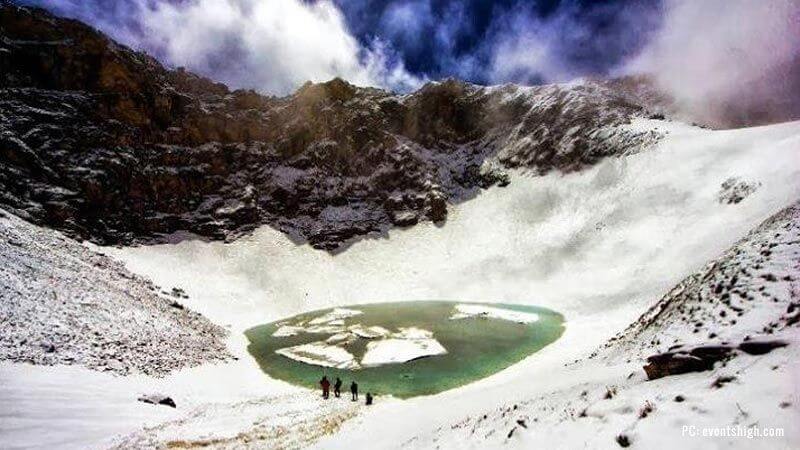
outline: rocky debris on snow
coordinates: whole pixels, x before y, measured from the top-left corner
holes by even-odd
[[[714,381],[711,386],[713,388],[717,389],[721,388],[725,385],[736,380],[736,376],[718,376]]]
[[[620,447],[626,448],[630,446],[631,444],[630,439],[627,435],[623,434],[619,434],[615,439],[615,440]]]
[[[142,428],[134,433],[117,438],[111,447],[116,450],[128,449],[183,448],[231,449],[293,449],[306,448],[318,440],[334,433],[347,421],[357,416],[364,406],[359,402],[326,401],[315,393],[304,391],[289,394],[277,395],[227,403],[207,403],[194,408],[189,415]]]
[[[48,365],[61,364],[78,364],[97,370],[120,374],[143,373],[153,375],[162,375],[177,369],[231,357],[223,342],[226,332],[200,315],[182,307],[175,307],[173,297],[159,295],[160,289],[148,280],[130,273],[123,265],[68,238],[55,231],[38,227],[0,210],[0,338],[0,360]]]
[[[608,400],[612,399],[617,393],[617,387],[615,386],[607,386],[605,389],[605,394],[603,395],[603,399]]]
[[[681,345],[688,348],[715,342],[740,342],[739,351],[747,353],[779,345],[780,339],[771,339],[770,336],[796,325],[799,312],[797,306],[800,301],[800,289],[797,285],[798,262],[800,258],[800,202],[796,202],[764,222],[719,257],[694,274],[683,280],[627,329],[610,340],[604,347],[618,350],[612,353],[626,357],[663,352]],[[762,341],[772,341],[772,344],[758,344]]]
[[[730,177],[722,183],[721,188],[717,196],[719,202],[723,204],[737,204],[757,190],[762,184],[758,182],[749,182],[737,177]]]
[[[212,239],[233,239],[261,224],[269,224],[301,242],[333,252],[357,236],[386,233],[387,228],[447,219],[447,205],[472,197],[477,189],[509,183],[506,168],[527,168],[533,173],[579,170],[609,156],[627,154],[649,146],[660,137],[660,132],[625,128],[633,117],[649,117],[648,105],[654,97],[640,94],[650,85],[644,77],[530,87],[511,85],[484,87],[454,80],[428,83],[415,93],[400,95],[372,88],[359,88],[339,79],[317,84],[308,83],[287,98],[264,97],[252,91],[234,90],[181,69],[167,70],[153,58],[125,47],[78,21],[58,18],[42,10],[3,3],[0,12],[2,66],[0,70],[0,203],[23,218],[62,230],[73,236],[104,244],[127,244],[161,239],[165,235],[182,229]]]
[[[175,408],[177,407],[175,402],[171,397],[159,394],[152,394],[148,395],[144,395],[140,396],[137,400],[145,403],[156,405],[163,405]]]
[[[647,417],[651,414],[652,414],[655,409],[655,408],[652,402],[648,401],[646,401],[644,405],[639,411],[639,419],[643,419]]]
[[[170,295],[176,298],[188,299],[189,297],[188,296],[182,288],[174,287],[173,287],[169,294]]]

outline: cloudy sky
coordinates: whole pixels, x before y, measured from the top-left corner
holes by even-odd
[[[451,76],[483,84],[512,82],[530,84],[565,81],[584,76],[612,76],[644,72],[654,73],[659,83],[687,104],[706,105],[710,94],[720,104],[740,99],[743,85],[753,98],[772,98],[773,103],[796,97],[800,86],[800,0],[399,0],[22,0],[89,23],[131,47],[147,51],[169,66],[183,66],[237,88],[252,88],[268,94],[286,95],[308,80],[324,81],[338,75],[356,84],[378,86],[399,91],[410,91],[425,82]]]

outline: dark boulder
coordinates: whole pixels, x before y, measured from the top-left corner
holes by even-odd
[[[788,345],[785,341],[777,340],[748,340],[741,342],[738,346],[725,343],[708,345],[701,345],[692,347],[676,346],[668,352],[647,357],[648,364],[642,367],[650,380],[672,375],[676,375],[692,372],[699,372],[713,369],[715,363],[729,359],[737,355],[737,350],[750,355],[760,355],[768,353],[775,349]]]
[[[649,379],[652,380],[666,376],[675,375],[693,372],[700,372],[713,369],[715,363],[726,359],[730,356],[732,349],[730,346],[722,345],[706,345],[688,349],[654,355],[647,358],[648,364],[643,367]]]
[[[661,378],[665,376],[709,370],[713,367],[713,364],[709,365],[708,362],[700,358],[686,354],[674,353],[667,353],[652,356],[648,358],[648,364],[643,367],[647,375],[650,380]]]
[[[169,407],[176,408],[176,404],[172,398],[170,397],[158,394],[152,394],[150,395],[146,395],[140,396],[137,400],[145,403],[157,405],[164,405]]]
[[[766,340],[757,341],[750,340],[741,343],[738,347],[739,350],[751,355],[760,355],[768,353],[777,348],[784,347],[788,345],[785,341],[777,340],[764,341]]]

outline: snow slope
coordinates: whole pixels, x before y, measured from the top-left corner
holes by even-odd
[[[46,364],[78,364],[98,370],[121,374],[140,373],[162,375],[176,369],[228,358],[224,342],[225,330],[181,305],[179,291],[169,294],[151,282],[127,271],[120,263],[89,249],[55,231],[30,224],[0,209],[0,340],[0,360]]]
[[[650,150],[620,158],[610,158],[583,172],[530,177],[514,172],[509,187],[491,189],[451,210],[444,227],[425,223],[408,230],[390,232],[390,239],[368,239],[335,256],[293,244],[280,232],[266,227],[231,244],[194,240],[149,247],[104,249],[134,272],[147,275],[160,285],[182,287],[189,295],[186,305],[231,330],[230,350],[244,359],[213,369],[225,386],[197,372],[192,378],[193,387],[209,386],[223,414],[230,414],[243,397],[280,390],[303,392],[268,379],[244,353],[244,340],[236,338],[245,328],[310,310],[368,302],[438,299],[541,305],[565,314],[566,330],[562,338],[521,363],[479,382],[431,397],[400,401],[379,398],[371,411],[345,423],[338,433],[317,443],[322,448],[393,447],[479,447],[486,443],[461,432],[440,432],[469,420],[487,417],[478,431],[499,436],[510,432],[505,421],[518,419],[505,409],[526,401],[527,424],[535,419],[535,408],[548,408],[548,418],[580,413],[587,405],[579,402],[583,389],[592,400],[604,396],[605,384],[634,372],[641,379],[641,361],[608,364],[597,360],[564,366],[573,360],[584,358],[614,334],[626,328],[676,284],[720,254],[767,217],[800,198],[800,122],[741,130],[711,131],[668,122],[640,120],[630,126],[666,132],[666,137]],[[682,376],[677,386],[669,378],[624,390],[619,397],[587,411],[602,417],[593,422],[541,432],[552,447],[611,446],[630,415],[614,413],[640,407],[639,400],[658,391],[660,396],[710,383],[706,374]],[[202,396],[187,395],[202,421],[180,410],[176,419],[157,429],[140,431],[135,442],[163,442],[184,432],[197,439],[196,430],[203,429],[203,439],[235,437],[269,423],[269,416],[218,428]],[[796,345],[775,352],[780,368],[771,386],[730,385],[709,395],[756,398],[764,391],[791,392],[790,372],[796,373]],[[719,203],[721,184],[733,176],[760,186],[738,203]],[[48,402],[23,405],[18,413],[34,423],[45,412],[55,415],[66,407]],[[0,375],[14,378],[16,392],[41,392],[43,380],[19,378],[11,367]],[[99,420],[88,444],[104,433],[110,436],[121,431]],[[179,397],[187,390],[175,381],[154,386]],[[539,443],[519,426],[514,442],[522,446]],[[674,428],[682,422],[666,403],[659,407]],[[789,414],[774,414],[777,426],[786,425],[797,416],[791,408]],[[729,410],[704,416],[707,423],[729,418]],[[75,389],[66,374],[58,388],[66,393]],[[678,442],[676,435],[660,434],[666,445]],[[756,364],[752,370],[769,374],[770,367]],[[126,423],[129,429],[139,427],[143,418]],[[736,358],[731,364],[749,364],[747,358]],[[696,397],[694,406],[702,409],[704,400]],[[635,432],[646,433],[647,421]],[[60,426],[53,416],[47,426]],[[72,408],[86,404],[76,400]]]
[[[523,380],[494,385],[476,392],[464,389],[419,401],[411,412],[402,405],[385,405],[342,433],[319,443],[319,448],[360,448],[366,444],[384,448],[565,448],[618,448],[620,439],[639,448],[668,449],[676,447],[694,449],[721,448],[797,448],[800,432],[796,425],[800,419],[800,335],[797,324],[800,317],[800,201],[766,221],[723,254],[678,284],[634,325],[609,342],[593,356],[574,363],[533,365]],[[670,376],[649,381],[641,369],[644,357],[671,349],[676,342],[684,346],[732,344],[780,341],[789,345],[764,354],[733,351],[732,358],[717,364],[711,371]],[[402,427],[396,432],[376,432],[389,421]],[[737,433],[730,435],[703,438],[704,429],[711,433]],[[738,295],[746,285],[749,300]],[[757,433],[783,432],[781,436],[757,435]]]
[[[133,270],[184,287],[197,301],[191,306],[235,330],[307,310],[363,302],[415,300],[436,298],[533,304],[552,308],[566,315],[567,329],[561,340],[512,368],[475,384],[431,398],[384,404],[364,419],[363,427],[342,431],[339,442],[346,447],[378,435],[387,446],[419,433],[419,424],[446,424],[455,410],[459,418],[494,397],[496,403],[516,397],[520,389],[549,380],[551,389],[575,390],[569,373],[555,379],[550,375],[566,362],[584,356],[634,320],[681,279],[714,258],[768,216],[800,197],[800,126],[798,122],[743,130],[711,131],[678,124],[643,120],[630,125],[667,132],[667,137],[649,151],[607,161],[580,173],[532,178],[515,174],[509,187],[489,190],[454,209],[445,227],[421,225],[410,230],[391,233],[391,239],[364,240],[336,257],[291,244],[277,231],[263,227],[252,236],[228,245],[190,241],[164,246],[124,249],[113,252]],[[737,204],[719,203],[718,198],[723,183],[733,176],[762,186]],[[397,424],[395,433],[377,433],[389,418]],[[603,367],[594,367],[586,382],[603,378]],[[639,371],[639,363],[631,363],[630,371]],[[617,377],[618,368],[609,371]]]
[[[452,217],[442,228],[429,223],[389,234],[390,239],[366,239],[337,256],[311,251],[305,246],[293,244],[278,231],[265,227],[231,244],[186,239],[176,244],[105,250],[125,262],[130,269],[151,276],[158,284],[182,286],[191,296],[187,304],[218,323],[241,329],[312,309],[367,302],[424,299],[451,299],[532,304],[553,308],[574,319],[604,308],[631,308],[631,313],[616,325],[621,327],[689,272],[713,258],[759,222],[800,196],[800,122],[744,130],[712,131],[666,122],[642,120],[631,126],[658,128],[670,134],[652,150],[622,158],[608,158],[593,168],[577,173],[531,177],[515,174],[509,187],[489,190],[452,210]],[[722,183],[732,176],[763,183],[760,188],[739,204],[721,204],[716,199]]]

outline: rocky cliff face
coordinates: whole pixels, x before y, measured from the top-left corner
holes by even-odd
[[[428,220],[445,221],[448,203],[463,200],[481,188],[508,182],[503,168],[526,168],[538,173],[577,170],[604,157],[634,151],[658,138],[654,132],[633,132],[623,127],[633,117],[653,114],[640,92],[648,87],[646,80],[585,81],[568,85],[481,87],[453,80],[431,83],[408,95],[354,86],[338,78],[322,84],[306,84],[290,97],[276,98],[229,88],[181,69],[169,71],[152,58],[120,45],[80,22],[55,17],[42,10],[8,5],[0,6],[0,204],[23,217],[102,244],[144,242],[181,229],[214,239],[230,239],[261,224],[269,224],[317,248],[335,250],[353,237]]]

